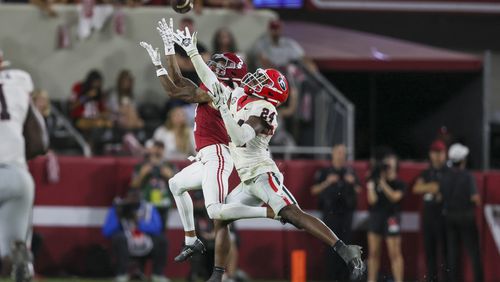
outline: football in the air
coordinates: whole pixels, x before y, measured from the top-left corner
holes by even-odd
[[[193,8],[193,4],[191,0],[171,0],[171,5],[174,10],[178,13],[183,14],[188,12]]]

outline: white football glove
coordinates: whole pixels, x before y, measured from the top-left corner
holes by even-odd
[[[184,32],[179,30],[177,30],[177,32],[173,34],[173,39],[175,43],[185,50],[185,51],[190,58],[198,54],[199,54],[197,48],[197,32],[195,32],[191,36],[189,29],[186,27]]]
[[[158,22],[158,24],[157,29],[163,41],[165,50],[165,55],[174,55],[175,53],[174,42],[173,38],[174,34],[173,29],[173,20],[171,17],[168,25],[164,17],[162,20]]]
[[[208,92],[209,96],[211,96],[213,104],[219,111],[228,110],[227,102],[229,95],[230,97],[231,92],[230,88],[226,87],[224,87],[221,83],[217,82],[212,85],[212,91]]]
[[[160,52],[159,54],[158,48],[154,49],[153,48],[150,44],[147,43],[142,41],[141,43],[140,41],[140,47],[141,45],[144,49],[145,48],[149,55],[154,66],[159,67],[157,66],[162,66]]]

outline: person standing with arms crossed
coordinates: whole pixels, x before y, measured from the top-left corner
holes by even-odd
[[[431,145],[429,152],[430,167],[423,171],[413,187],[413,193],[423,195],[423,224],[422,228],[424,237],[424,245],[426,257],[427,275],[425,280],[434,282],[439,281],[438,276],[438,267],[440,264],[444,281],[449,281],[446,276],[447,263],[446,252],[446,233],[442,207],[442,196],[440,192],[440,181],[448,171],[448,167],[446,164],[447,156],[445,143],[440,140],[436,140]],[[442,254],[443,264],[438,263],[438,253]]]

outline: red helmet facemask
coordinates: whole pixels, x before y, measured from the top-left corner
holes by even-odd
[[[248,73],[243,79],[242,84],[245,90],[248,95],[253,95],[266,100],[276,106],[286,102],[289,94],[289,86],[287,81],[285,77],[278,71],[274,69],[257,69],[255,73]]]
[[[241,57],[233,53],[224,53],[222,54],[214,54],[210,60],[207,64],[212,71],[216,74],[219,80],[224,81],[231,81],[236,82],[239,84],[247,72],[247,67],[245,63],[241,58]]]

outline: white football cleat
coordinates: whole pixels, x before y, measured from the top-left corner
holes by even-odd
[[[26,244],[22,242],[14,242],[12,248],[11,256],[12,262],[12,267],[11,278],[16,282],[29,282],[33,281],[34,273],[34,268],[32,262],[32,257],[31,253],[26,246]]]

